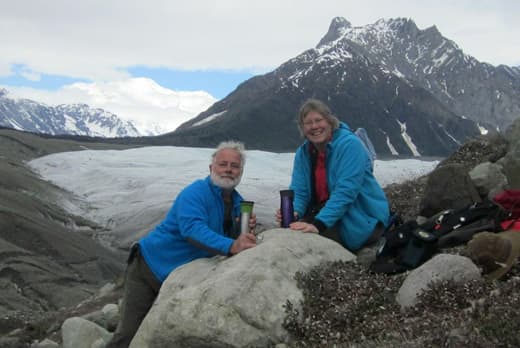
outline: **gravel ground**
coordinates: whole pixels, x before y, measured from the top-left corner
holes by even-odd
[[[483,280],[469,282],[464,285],[458,285],[448,282],[433,284],[432,291],[426,292],[417,306],[402,313],[394,299],[405,275],[390,276],[371,274],[361,266],[351,263],[337,262],[319,266],[309,273],[297,275],[298,283],[304,294],[301,313],[297,311],[291,303],[287,303],[286,309],[287,315],[284,326],[291,333],[293,340],[288,346],[293,347],[475,347],[520,347],[520,310],[520,268],[517,263],[506,280],[494,282]]]

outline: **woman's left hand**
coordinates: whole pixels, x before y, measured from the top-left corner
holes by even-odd
[[[300,231],[306,233],[319,233],[319,231],[316,226],[315,226],[312,224],[304,222],[298,221],[290,224],[289,227],[294,230]]]

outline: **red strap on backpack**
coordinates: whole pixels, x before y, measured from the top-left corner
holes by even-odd
[[[493,201],[501,206],[508,212],[511,219],[520,219],[520,190],[506,190],[494,196]]]
[[[518,219],[514,220],[506,220],[501,223],[501,226],[504,231],[507,230],[512,230],[519,231],[520,233],[520,220]]]
[[[520,230],[520,190],[506,190],[494,196],[493,201],[503,207],[508,214],[508,218],[500,224],[504,230]]]

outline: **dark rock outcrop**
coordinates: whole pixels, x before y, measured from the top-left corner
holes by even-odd
[[[436,168],[428,177],[425,190],[421,201],[419,214],[426,217],[429,217],[450,207],[450,209],[459,209],[475,202],[479,202],[482,200],[464,166],[460,164],[450,164]]]
[[[400,184],[393,184],[386,187],[385,192],[391,204],[391,209],[402,214],[402,217],[406,220],[412,219],[423,214],[429,216],[445,209],[453,209],[463,206],[462,202],[469,203],[486,198],[489,192],[478,192],[475,197],[476,188],[472,182],[467,180],[466,175],[479,164],[488,162],[495,163],[500,166],[507,180],[507,185],[503,188],[520,189],[520,134],[520,119],[517,119],[508,129],[505,136],[494,134],[477,137],[468,141],[446,159],[440,162],[436,169],[428,175]],[[442,176],[442,172],[453,172],[453,175]],[[444,181],[439,179],[444,176]],[[454,174],[456,170],[460,174]]]

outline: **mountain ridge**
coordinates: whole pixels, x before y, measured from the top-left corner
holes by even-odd
[[[364,26],[355,27],[344,17],[334,17],[330,24],[328,30],[315,47],[307,50],[283,63],[271,72],[255,76],[243,82],[231,93],[171,132],[162,135],[133,138],[123,135],[123,138],[105,141],[144,145],[166,145],[211,147],[229,138],[243,141],[248,148],[278,152],[293,151],[302,141],[294,121],[299,107],[306,98],[318,98],[326,102],[334,113],[353,128],[362,127],[366,129],[379,154],[397,156],[445,156],[454,150],[468,138],[482,133],[501,131],[520,115],[520,68],[501,65],[496,67],[479,61],[463,52],[456,43],[443,36],[435,25],[421,30],[410,18],[382,19]]]
[[[353,27],[345,18],[336,17],[332,21],[327,32],[316,46],[287,61],[271,72],[247,80],[228,96],[166,136],[172,143],[190,146],[212,146],[227,136],[245,141],[249,147],[274,151],[293,150],[301,141],[294,123],[298,108],[305,99],[312,97],[324,100],[334,113],[353,128],[365,127],[378,152],[385,155],[415,155],[444,156],[455,149],[468,138],[484,132],[501,130],[520,115],[520,77],[514,68],[508,68],[507,75],[511,80],[501,84],[503,99],[481,98],[481,94],[488,94],[500,79],[484,84],[481,75],[504,77],[505,67],[495,68],[466,54],[452,41],[443,37],[435,26],[420,30],[412,19],[400,18],[387,20],[382,19],[364,27]],[[481,73],[471,80],[473,71]],[[267,144],[266,138],[272,139],[272,144]],[[461,88],[456,95],[456,88]]]
[[[122,120],[116,115],[100,108],[92,108],[86,104],[63,104],[56,106],[49,106],[45,104],[28,99],[13,99],[8,97],[8,91],[4,89],[0,89],[0,125],[5,127],[32,132],[43,133],[52,135],[69,134],[91,136],[113,137],[136,136],[140,135],[138,131],[131,122]]]
[[[466,53],[454,42],[443,37],[435,25],[420,31],[411,19],[398,18],[387,20],[382,19],[361,29],[344,27],[345,33],[343,37],[359,44],[365,43],[378,49],[372,49],[370,53],[385,67],[390,71],[398,71],[408,79],[429,90],[442,102],[454,110],[457,114],[479,121],[489,122],[486,116],[491,115],[500,130],[504,130],[520,113],[520,106],[518,101],[510,111],[498,101],[484,107],[479,102],[477,106],[472,103],[465,102],[464,96],[472,93],[492,96],[495,88],[505,94],[502,98],[511,97],[516,100],[520,100],[520,69],[503,65],[496,66],[486,63],[481,63],[476,59]],[[417,45],[404,45],[411,42],[401,42],[403,36],[413,40]],[[495,98],[472,98],[472,100],[484,99],[492,102]],[[514,85],[512,91],[504,87],[508,84]],[[467,83],[470,78],[476,79],[475,83]],[[380,40],[381,33],[385,34],[385,40]],[[499,84],[501,79],[506,79],[505,83]],[[398,59],[402,57],[407,59]]]

